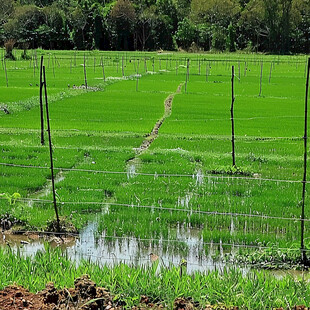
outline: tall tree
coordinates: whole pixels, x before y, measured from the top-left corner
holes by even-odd
[[[118,0],[114,6],[111,12],[110,16],[114,25],[115,30],[116,44],[116,49],[128,50],[130,46],[133,49],[133,32],[136,15],[135,10],[131,1],[127,0]]]

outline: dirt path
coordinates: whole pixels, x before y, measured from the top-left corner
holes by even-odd
[[[174,97],[178,94],[180,94],[183,84],[184,83],[181,83],[173,94],[170,94],[166,99],[164,103],[165,109],[164,116],[163,114],[162,118],[157,121],[152,131],[151,132],[142,143],[140,147],[136,150],[136,157],[138,156],[150,147],[150,146],[158,136],[159,130],[162,125],[166,119],[167,118],[171,116],[172,112],[172,105]]]

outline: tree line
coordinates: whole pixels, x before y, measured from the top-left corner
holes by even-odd
[[[14,44],[25,49],[41,47],[45,49],[66,49],[89,50],[93,49],[108,50],[175,50],[179,49],[189,51],[228,51],[245,50],[250,52],[291,53],[309,53],[310,17],[310,0],[119,0],[115,1],[111,0],[1,0],[0,9],[0,44]]]

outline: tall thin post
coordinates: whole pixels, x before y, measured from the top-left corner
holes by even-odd
[[[271,63],[269,77],[269,85],[271,81],[272,70],[273,64]]]
[[[45,97],[46,111],[47,125],[47,129],[49,141],[50,162],[51,166],[50,165],[51,173],[52,185],[53,199],[53,203],[55,211],[57,222],[57,231],[60,232],[60,223],[57,205],[56,198],[55,186],[54,175],[53,159],[53,155],[51,137],[50,123],[49,116],[48,104],[47,91],[47,87],[45,70],[45,66],[43,66],[43,75],[44,83]]]
[[[259,98],[261,96],[262,92],[262,83],[263,69],[263,62],[261,62],[261,66],[260,81],[260,87]]]
[[[6,84],[8,88],[8,81],[7,70],[6,63],[6,59],[5,56],[3,62],[4,60],[4,68],[5,72]]]
[[[185,88],[185,92],[187,92],[187,86],[189,79],[189,64],[190,60],[188,58],[187,62],[187,66],[186,79]]]
[[[122,76],[124,77],[125,76],[124,69],[124,56],[122,56]]]
[[[309,86],[310,64],[310,57],[308,60],[307,74],[306,85],[305,110],[305,117],[304,138],[304,170],[303,181],[302,202],[301,223],[301,250],[302,262],[305,263],[307,262],[307,258],[304,246],[304,237],[305,215],[305,196],[306,192],[307,172],[307,139],[308,139],[307,135],[308,113],[308,98]]]
[[[35,79],[36,71],[36,66],[35,57],[33,60],[33,69],[34,77]]]
[[[37,54],[37,50],[35,50],[35,63],[36,67],[38,67],[38,63]]]
[[[234,122],[234,104],[235,100],[234,91],[234,74],[235,76],[234,70],[234,66],[232,66],[232,77],[231,81],[232,89],[232,93],[231,110],[231,115],[232,133],[232,158],[233,166],[236,166],[235,159],[235,141]]]
[[[86,57],[84,53],[84,79],[86,90],[88,88],[87,81],[86,66]]]
[[[41,56],[40,73],[40,111],[41,129],[41,144],[43,145],[45,144],[44,137],[44,120],[43,103],[43,56]]]
[[[103,75],[104,83],[106,81],[105,72],[104,63],[103,58],[101,58],[101,62],[102,66]]]
[[[138,60],[137,68],[136,77],[136,90],[138,93],[138,87],[139,79],[138,74],[139,76],[139,58]]]
[[[54,79],[55,77],[55,61],[53,55],[52,58],[52,64],[53,74]]]

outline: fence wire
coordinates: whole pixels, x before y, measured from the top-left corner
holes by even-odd
[[[263,181],[267,182],[284,183],[303,183],[303,181],[293,180],[288,180],[268,178],[254,177],[244,177],[221,175],[206,174],[204,175],[199,175],[199,178],[206,179],[215,179],[242,180]],[[54,171],[61,171],[91,173],[109,174],[123,175],[127,175],[130,173],[126,171],[112,171],[98,170],[88,169],[66,168],[59,168],[54,167]],[[191,174],[180,174],[158,173],[143,173],[135,172],[129,177],[138,176],[149,176],[155,178],[162,177],[167,178],[171,177],[190,178],[194,179],[198,177],[197,173]],[[3,166],[30,169],[39,169],[50,170],[49,167],[38,166],[17,164],[4,163],[0,163],[0,166]],[[310,184],[310,181],[305,182]]]
[[[200,215],[217,216],[245,217],[251,218],[270,219],[278,220],[282,220],[298,222],[302,221],[305,222],[310,222],[310,219],[293,218],[285,217],[280,217],[257,214],[237,213],[230,212],[208,211],[204,211],[191,209],[171,208],[159,206],[148,206],[131,204],[127,204],[108,202],[98,202],[90,201],[86,202],[76,201],[77,202],[71,201],[59,201],[58,204],[61,205],[95,205],[108,206],[121,207],[132,208],[147,209],[164,211],[175,212],[183,212],[191,214],[189,215],[196,214]],[[53,204],[52,200],[39,199],[31,198],[17,198],[13,201],[28,202],[34,202],[42,204]],[[0,197],[0,200],[8,200],[4,197]]]

